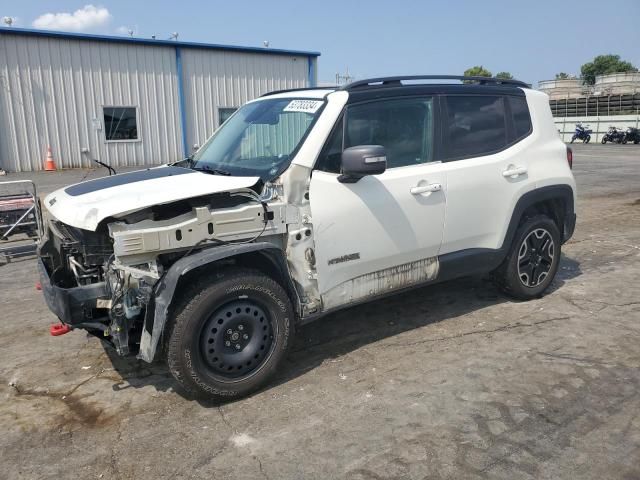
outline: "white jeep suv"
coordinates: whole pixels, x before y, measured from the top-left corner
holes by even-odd
[[[572,154],[559,138],[552,119],[547,96],[518,81],[475,77],[428,76],[369,79],[341,87],[272,92],[241,107],[193,156],[174,164],[92,180],[55,191],[44,200],[49,214],[48,232],[39,249],[39,265],[46,302],[61,321],[51,333],[59,334],[80,327],[111,344],[120,355],[134,354],[148,362],[162,355],[177,381],[189,392],[220,399],[245,395],[265,384],[284,359],[298,325],[335,310],[393,293],[460,276],[490,271],[510,296],[524,300],[540,296],[550,285],[558,268],[562,244],[572,235],[575,224],[575,184],[571,171]]]

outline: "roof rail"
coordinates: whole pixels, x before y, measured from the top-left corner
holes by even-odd
[[[339,87],[335,86],[324,86],[322,87],[306,87],[286,89],[271,91],[261,95],[260,97],[264,97],[277,94],[291,92],[311,90],[335,90]]]
[[[366,79],[350,83],[339,88],[341,90],[351,91],[360,88],[380,86],[403,86],[402,81],[423,80],[456,80],[474,82],[483,85],[487,84],[506,85],[527,88],[531,88],[531,85],[521,81],[512,79],[504,79],[492,77],[470,76],[442,75],[416,75],[414,76],[403,76],[385,77]]]

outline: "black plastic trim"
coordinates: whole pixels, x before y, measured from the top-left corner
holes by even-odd
[[[272,243],[264,242],[249,243],[234,245],[226,245],[205,249],[191,255],[181,258],[172,265],[155,285],[153,299],[146,311],[143,329],[151,335],[151,343],[145,351],[142,344],[138,357],[148,362],[153,361],[159,342],[164,330],[169,310],[176,293],[176,289],[181,277],[196,269],[225,259],[229,259],[244,254],[254,252],[262,252],[269,256],[270,260],[278,262],[279,267],[285,269],[286,275],[290,280],[288,268],[281,249]],[[289,285],[282,285],[286,288],[295,290],[291,282]]]
[[[64,323],[71,326],[79,326],[92,319],[91,314],[92,310],[96,308],[97,298],[104,298],[108,296],[105,282],[96,283],[90,285],[67,288],[58,287],[53,282],[41,258],[38,258],[38,268],[41,286],[45,301],[50,310]]]

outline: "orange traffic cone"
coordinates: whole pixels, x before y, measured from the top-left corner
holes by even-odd
[[[53,159],[52,150],[50,146],[48,146],[47,149],[47,153],[45,165],[45,171],[56,171],[56,166]]]

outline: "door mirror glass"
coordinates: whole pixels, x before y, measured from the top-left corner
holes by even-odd
[[[364,176],[382,174],[386,169],[387,165],[386,152],[384,147],[380,145],[360,145],[345,149],[342,153],[341,159],[342,175],[337,179],[342,183],[354,183]]]

